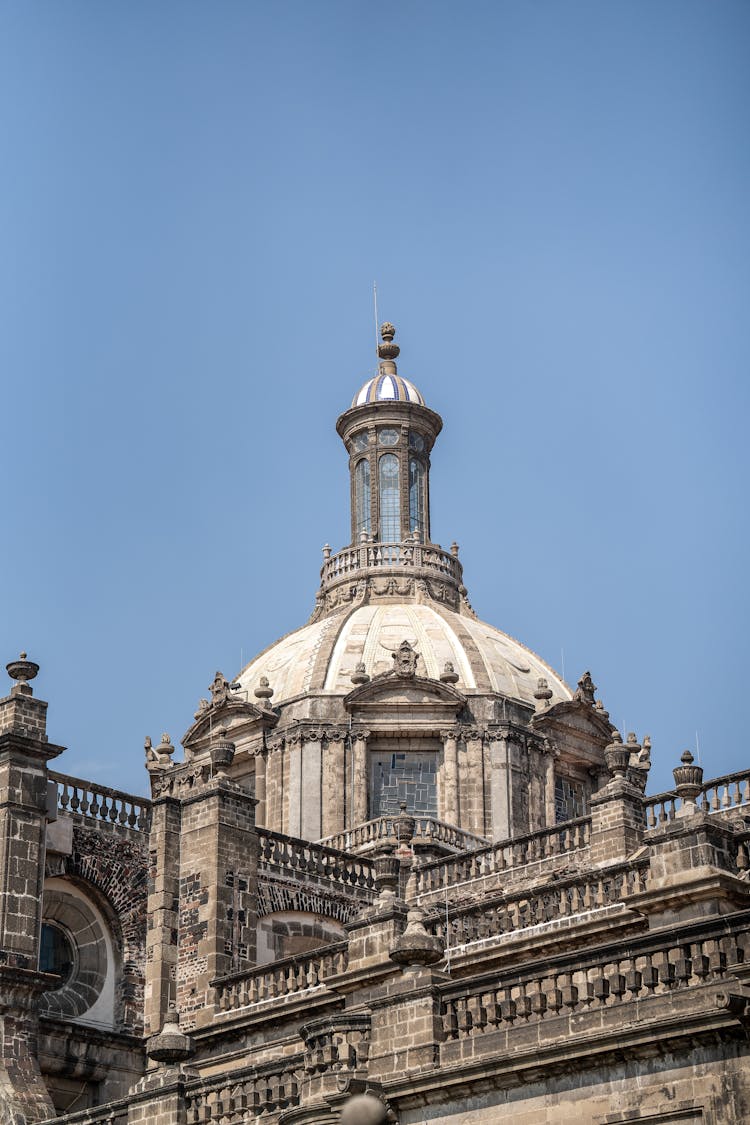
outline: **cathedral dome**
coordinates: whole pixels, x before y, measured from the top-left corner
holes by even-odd
[[[341,697],[353,690],[352,676],[360,663],[370,678],[393,668],[392,655],[406,639],[418,654],[417,674],[438,679],[449,662],[458,677],[455,687],[465,694],[494,692],[533,707],[539,678],[546,678],[553,703],[572,699],[571,691],[549,666],[519,642],[490,625],[433,603],[390,602],[382,604],[368,604],[334,613],[290,633],[264,651],[244,668],[237,679],[251,698],[263,675],[269,679],[275,706],[311,692]]]

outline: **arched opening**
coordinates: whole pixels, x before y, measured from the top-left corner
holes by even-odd
[[[380,535],[381,541],[385,543],[397,543],[401,540],[400,525],[399,464],[396,454],[384,454],[379,461],[379,481]]]
[[[427,538],[427,532],[424,507],[424,467],[418,459],[411,458],[409,462],[409,500],[410,532],[419,531],[423,538]]]
[[[368,459],[364,458],[358,462],[355,468],[355,509],[356,533],[358,538],[364,532],[369,536],[371,532],[371,507],[370,484],[370,464]]]

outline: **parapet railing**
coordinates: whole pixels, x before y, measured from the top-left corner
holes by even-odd
[[[370,541],[346,548],[326,558],[321,569],[321,585],[326,587],[347,579],[357,577],[364,571],[403,568],[409,571],[419,569],[429,572],[458,586],[463,582],[463,568],[457,556],[457,548],[450,553],[432,544],[424,544],[416,537],[396,543]]]
[[[396,847],[399,843],[397,828],[399,819],[398,815],[379,817],[352,828],[324,838],[319,844],[345,851],[367,851],[386,845]],[[435,843],[456,852],[486,846],[488,842],[486,838],[432,817],[414,815],[415,826],[411,844],[427,846]]]
[[[348,942],[344,941],[320,947],[307,953],[284,958],[265,965],[255,966],[241,973],[217,979],[212,983],[216,991],[217,1004],[220,1011],[228,1012],[267,1000],[279,998],[315,988],[323,983],[326,977],[345,972],[348,965]]]
[[[444,997],[443,1029],[447,1041],[466,1039],[477,1035],[543,1021],[563,1014],[581,1017],[621,1003],[667,993],[724,978],[727,965],[743,959],[746,954],[741,935],[734,934],[696,940],[674,937],[667,942],[651,944],[641,952],[603,953],[586,964],[561,971],[549,970],[518,977],[496,989],[487,985],[449,986]]]
[[[750,805],[750,769],[710,779],[703,784],[702,789],[695,801],[698,809],[707,813],[717,813]],[[673,820],[683,803],[675,791],[667,791],[644,799],[644,810],[646,829],[652,829]]]
[[[308,876],[315,876],[353,888],[373,890],[375,886],[371,861],[363,857],[355,857],[333,848],[291,837],[262,828],[257,828],[259,844],[259,864],[267,870],[276,869],[288,874]]]
[[[519,932],[534,926],[616,905],[629,895],[646,889],[647,861],[636,864],[626,863],[609,868],[604,872],[594,872],[563,878],[558,875],[553,883],[537,890],[525,890],[493,897],[479,903],[449,904],[447,911],[438,909],[426,921],[427,928],[442,939],[448,949],[488,938],[497,937]]]
[[[224,1078],[202,1079],[200,1088],[186,1090],[186,1118],[188,1125],[203,1125],[208,1122],[250,1121],[260,1117],[265,1121],[268,1115],[274,1115],[286,1108],[296,1106],[299,1101],[299,1088],[304,1076],[304,1067],[302,1055],[287,1059],[282,1069],[278,1069],[278,1063],[272,1072],[245,1074],[234,1072]]]
[[[479,848],[462,855],[434,861],[421,867],[416,874],[416,894],[433,892],[458,883],[524,866],[532,862],[579,851],[589,845],[591,833],[591,816],[569,821],[532,833]]]
[[[57,784],[57,807],[59,812],[79,823],[93,820],[102,825],[108,825],[115,829],[129,829],[135,831],[145,831],[149,827],[151,803],[148,799],[96,784],[90,781],[51,771],[47,776]]]

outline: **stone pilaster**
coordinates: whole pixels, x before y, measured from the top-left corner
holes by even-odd
[[[152,774],[153,799],[150,838],[150,861],[148,899],[148,917],[146,939],[146,981],[144,1001],[144,1031],[146,1035],[153,1034],[162,1026],[170,1004],[176,999],[176,971],[178,948],[180,844],[181,808],[179,800],[168,794],[161,795],[162,776]]]
[[[256,813],[256,822],[261,825],[265,826],[267,822],[266,785],[267,767],[267,751],[264,747],[256,752],[255,759],[255,797],[257,802]]]
[[[367,752],[367,739],[370,733],[359,728],[352,733],[352,803],[350,823],[351,828],[368,821],[368,787]]]
[[[221,767],[214,762],[211,775],[183,799],[181,811],[178,976],[178,1004],[181,1028],[185,1031],[210,1023],[213,1015],[214,997],[210,982],[215,978],[249,967],[255,961],[255,938],[257,919],[257,880],[258,848],[255,827],[255,798],[223,775]],[[231,761],[232,744],[220,744],[211,751],[215,757],[225,751]]]
[[[322,837],[328,837],[345,829],[345,811],[346,775],[345,763],[346,745],[345,730],[328,730],[323,746],[322,811]]]
[[[10,695],[0,701],[0,927],[0,1118],[33,1122],[54,1114],[37,1062],[38,997],[51,980],[38,972],[42,910],[48,789],[47,762],[61,753],[63,748],[49,743],[46,734],[46,702],[35,699],[29,681],[37,675],[38,666],[23,656],[6,667],[15,682]]]
[[[591,798],[591,861],[594,866],[627,858],[635,852],[643,841],[644,829],[643,793],[624,777],[614,777],[608,784]]]
[[[458,766],[457,733],[454,729],[448,729],[441,732],[441,737],[443,744],[443,806],[441,812],[442,819],[453,825],[459,825],[459,789]]]

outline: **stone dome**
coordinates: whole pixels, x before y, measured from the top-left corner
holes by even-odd
[[[406,639],[419,654],[416,674],[438,679],[449,661],[459,677],[455,687],[464,694],[495,692],[534,707],[538,679],[546,678],[554,703],[573,698],[570,689],[545,662],[516,640],[488,624],[435,604],[389,602],[381,605],[367,604],[333,613],[286,635],[249,663],[237,677],[251,700],[262,676],[267,676],[273,689],[274,707],[310,692],[342,696],[353,690],[352,675],[361,662],[370,678],[393,668],[392,655]]]
[[[357,393],[352,401],[352,407],[381,402],[405,402],[425,406],[424,398],[414,384],[396,373],[381,373],[368,380]]]

